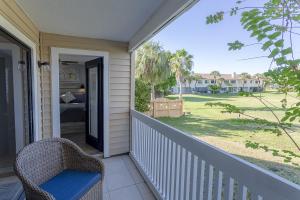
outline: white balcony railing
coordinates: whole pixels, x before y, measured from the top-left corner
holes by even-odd
[[[208,144],[136,111],[131,111],[132,135],[131,156],[134,161],[155,194],[159,199],[178,200],[219,200],[223,199],[228,200],[300,200],[300,186],[293,183],[272,173]]]

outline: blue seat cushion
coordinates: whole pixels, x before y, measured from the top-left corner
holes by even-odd
[[[56,200],[76,200],[81,198],[84,194],[88,192],[90,188],[94,186],[101,178],[101,174],[97,172],[88,172],[76,170],[65,170],[60,173],[46,182],[40,185],[41,188],[54,196]]]

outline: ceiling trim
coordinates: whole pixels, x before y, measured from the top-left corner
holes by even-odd
[[[167,1],[163,3],[139,30],[130,40],[129,43],[129,51],[131,52],[138,48],[141,45],[152,37],[179,16],[185,12],[199,1],[200,0],[167,0]]]

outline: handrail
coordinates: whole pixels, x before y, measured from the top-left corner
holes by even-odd
[[[148,181],[156,191],[157,196],[161,199],[198,199],[207,200],[224,198],[229,200],[238,199],[245,200],[251,198],[251,199],[282,200],[295,200],[300,199],[300,186],[289,181],[273,173],[259,167],[200,140],[161,122],[131,109],[132,136],[131,155]]]

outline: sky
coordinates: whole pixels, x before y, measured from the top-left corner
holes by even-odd
[[[222,73],[238,73],[247,72],[251,74],[266,72],[269,68],[271,60],[267,58],[263,58],[247,60],[241,60],[248,58],[267,55],[267,53],[262,51],[259,45],[256,45],[244,48],[239,51],[228,51],[228,47],[227,43],[238,40],[246,44],[251,44],[256,43],[255,39],[250,37],[250,33],[242,28],[239,15],[232,17],[226,15],[224,20],[220,23],[211,25],[206,25],[206,16],[219,11],[227,11],[235,5],[236,0],[200,0],[196,5],[179,17],[156,35],[152,40],[157,41],[167,50],[174,52],[178,49],[185,48],[188,52],[194,56],[194,64],[193,71],[200,73],[209,73],[212,71],[217,70]],[[253,0],[248,3],[248,6],[255,6],[260,5],[264,0]]]

